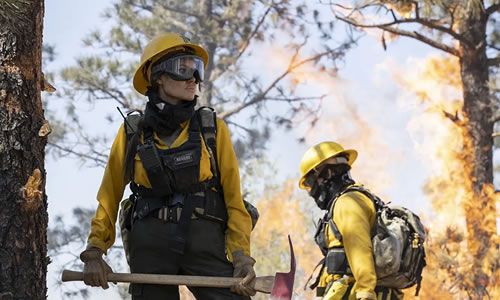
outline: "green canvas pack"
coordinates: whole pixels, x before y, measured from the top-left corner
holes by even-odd
[[[424,243],[426,236],[425,229],[418,216],[408,209],[400,206],[392,206],[387,205],[379,198],[363,187],[358,185],[354,185],[344,190],[341,195],[350,192],[358,192],[362,193],[372,200],[375,206],[376,214],[376,222],[372,231],[372,244],[377,280],[377,286],[401,289],[407,288],[417,285],[416,295],[418,295],[422,278],[422,271],[426,264],[425,259],[425,254]],[[341,235],[331,217],[331,227],[337,239],[342,240]],[[335,203],[339,198],[339,195],[331,206],[333,211]]]

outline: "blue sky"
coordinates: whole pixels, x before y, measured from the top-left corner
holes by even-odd
[[[350,122],[337,113],[336,108],[341,108],[340,103],[352,104],[362,116],[369,120],[369,129],[373,128],[376,136],[364,136],[362,131],[355,133],[360,139],[365,139],[374,147],[360,149],[359,163],[354,168],[365,169],[372,173],[367,175],[360,171],[354,171],[354,175],[359,174],[361,178],[368,178],[371,184],[377,186],[376,178],[388,178],[386,184],[381,186],[379,191],[387,199],[410,208],[417,212],[428,210],[430,206],[424,199],[421,188],[430,171],[424,160],[416,151],[414,146],[415,142],[407,127],[415,111],[414,107],[402,105],[398,102],[402,91],[391,79],[386,67],[392,65],[407,67],[431,55],[439,55],[439,52],[427,46],[405,39],[398,40],[390,44],[385,52],[377,37],[366,36],[347,56],[338,80],[332,80],[331,86],[326,87],[313,82],[304,88],[304,93],[309,88],[311,92],[324,91],[332,94],[325,104],[325,108],[322,112],[319,127],[310,132],[305,145],[296,143],[296,139],[304,133],[302,129],[286,133],[278,130],[269,146],[268,154],[278,171],[276,181],[299,177],[298,167],[301,156],[309,146],[324,140],[334,139],[353,143],[344,146],[366,145],[354,136],[344,136],[338,129]],[[76,1],[58,0],[46,0],[44,32],[44,42],[56,46],[57,57],[55,62],[50,64],[49,71],[71,65],[75,57],[84,53],[81,40],[86,34],[104,22],[98,17],[110,2],[99,0]],[[95,207],[95,197],[104,169],[81,167],[77,161],[66,159],[54,159],[49,156],[47,160],[47,193],[49,201],[49,215],[52,221],[54,216],[60,214],[69,215],[74,206]],[[100,114],[95,114],[95,129],[104,126],[109,130],[116,131],[120,123],[106,125]],[[49,299],[59,299],[58,295],[49,282]],[[115,110],[114,106],[105,108],[109,111]],[[373,149],[380,144],[381,149]],[[54,82],[56,89],[59,82]]]

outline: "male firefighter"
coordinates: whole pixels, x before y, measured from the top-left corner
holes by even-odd
[[[356,185],[350,174],[350,170],[357,157],[357,150],[346,150],[338,143],[327,141],[318,144],[307,150],[302,159],[300,165],[301,178],[299,182],[299,187],[307,191],[314,200],[320,209],[327,211],[325,215],[319,222],[315,240],[325,257],[319,275],[312,287],[316,287],[318,296],[322,296],[326,300],[346,299],[350,300],[361,299],[402,299],[402,294],[397,290],[376,286],[377,282],[371,240],[371,231],[375,223],[376,213],[373,201],[362,192],[348,189]]]

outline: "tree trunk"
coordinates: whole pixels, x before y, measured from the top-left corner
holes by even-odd
[[[44,151],[46,143],[45,133],[44,118],[41,100],[41,92],[43,80],[41,71],[42,33],[44,6],[43,0],[0,0],[0,182],[0,299],[46,299],[47,243],[46,232],[48,220],[45,188]]]
[[[213,83],[210,78],[213,72],[215,67],[214,63],[215,53],[217,49],[217,44],[211,40],[207,44],[207,50],[209,57],[209,62],[207,67],[205,71],[205,81],[203,84],[203,97],[199,101],[200,106],[213,106],[213,87],[214,89]],[[199,2],[200,8],[200,12],[205,18],[207,25],[200,33],[200,35],[205,37],[209,37],[213,20],[213,5],[212,0],[204,0]]]
[[[464,131],[465,145],[464,150],[465,158],[465,170],[471,179],[469,189],[473,192],[465,200],[464,206],[466,219],[468,248],[473,259],[473,268],[470,272],[472,293],[474,298],[481,299],[487,296],[487,288],[489,281],[494,278],[489,278],[485,270],[492,268],[488,252],[495,248],[493,237],[496,233],[496,208],[493,184],[493,137],[495,105],[488,86],[489,74],[486,51],[486,16],[475,17],[471,14],[463,20],[462,31],[470,45],[460,44],[461,54],[460,62],[464,104],[463,108],[466,119]]]

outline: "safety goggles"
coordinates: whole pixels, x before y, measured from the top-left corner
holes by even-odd
[[[152,74],[166,73],[174,80],[178,81],[182,81],[189,80],[195,78],[198,82],[202,82],[204,79],[204,64],[203,60],[199,57],[195,55],[187,54],[184,54],[176,56],[164,60],[156,64],[152,68]]]
[[[334,157],[329,159],[324,163],[317,167],[312,169],[305,178],[304,182],[304,186],[309,189],[312,188],[319,178],[329,178],[331,175],[336,173],[338,164],[348,164],[348,159],[344,157],[340,156],[338,157]]]
[[[304,186],[309,189],[312,188],[319,178],[326,174],[326,170],[330,169],[325,166],[323,166],[318,169],[314,169],[309,172],[304,181]]]

